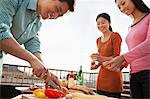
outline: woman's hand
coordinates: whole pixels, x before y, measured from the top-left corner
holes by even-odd
[[[103,61],[104,61],[102,55],[101,57],[98,53],[94,53],[92,54],[91,54],[90,58],[91,56],[91,58],[94,62],[97,61],[101,64]]]
[[[122,56],[118,56],[114,58],[109,61],[106,61],[102,63],[104,67],[112,71],[117,71],[115,72],[120,71],[121,68],[123,63],[124,63],[125,60],[123,56],[121,55]]]
[[[98,66],[99,68],[101,64],[100,63],[96,64],[95,62],[91,62],[91,68],[89,69],[93,70],[98,68]]]

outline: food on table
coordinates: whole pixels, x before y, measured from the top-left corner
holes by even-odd
[[[85,86],[80,86],[76,85],[74,86],[70,89],[81,91],[85,93],[86,94],[94,95],[95,94],[92,89],[89,88]]]
[[[82,91],[73,89],[69,89],[69,93],[79,93],[86,94]]]
[[[89,95],[78,93],[72,93],[72,99],[108,99],[108,97],[107,96],[99,95]]]
[[[67,87],[67,81],[63,80],[59,83],[62,85],[60,86]]]
[[[35,85],[31,85],[28,90],[33,91],[37,89],[42,88],[42,87]]]
[[[45,98],[46,97],[45,93],[45,89],[35,89],[33,92],[34,95],[39,98]]]
[[[64,92],[60,91],[56,89],[46,88],[45,91],[45,95],[49,98],[61,98],[65,96]]]
[[[28,94],[32,94],[34,90],[43,88],[40,86],[35,85],[31,85],[28,89],[22,90],[22,93]]]
[[[69,90],[65,87],[63,87],[61,88],[63,92],[65,95],[68,94],[69,94]]]
[[[85,86],[75,85],[68,89],[61,84],[61,88],[60,86],[61,89],[55,89],[50,85],[46,85],[45,88],[34,85],[29,87],[28,89],[31,91],[32,91],[33,94],[32,95],[38,98],[45,98],[43,99],[52,98],[63,98],[65,97],[66,99],[73,99],[75,98],[66,98],[70,93],[70,95],[71,95],[75,93],[87,95],[95,95],[95,94],[92,89]],[[83,99],[81,98],[76,98],[79,99]],[[64,84],[66,84],[65,82]],[[84,99],[86,99],[85,97]],[[93,99],[95,99],[94,97]]]
[[[72,99],[72,94],[67,94],[65,98],[66,99]]]

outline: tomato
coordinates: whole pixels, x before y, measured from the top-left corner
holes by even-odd
[[[62,80],[60,84],[62,85],[60,86],[67,87],[67,81],[63,80],[63,82]]]
[[[37,89],[33,91],[33,93],[36,97],[41,98],[45,98],[46,96],[44,92],[46,91],[43,89]]]
[[[61,88],[64,94],[65,95],[69,93],[68,89],[65,87],[63,87]]]
[[[49,98],[60,98],[65,96],[63,92],[61,91],[56,90],[58,89],[49,89],[49,88],[45,90],[45,95]]]

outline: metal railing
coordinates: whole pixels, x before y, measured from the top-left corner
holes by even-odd
[[[44,83],[44,81],[32,75],[32,68],[28,66],[13,65],[9,64],[3,64],[3,67],[2,80],[0,84],[0,85],[4,85],[21,86],[30,86],[34,84],[35,83]],[[98,73],[95,73],[83,72],[84,81],[84,85],[91,88],[95,88],[96,84],[96,80],[97,80]],[[49,71],[56,75],[57,75],[58,78],[62,79],[66,79],[67,75],[72,71],[67,70],[51,69],[49,69]],[[123,72],[123,77],[124,81],[130,82],[129,81],[129,72]],[[75,75],[77,72],[77,71],[73,71]]]

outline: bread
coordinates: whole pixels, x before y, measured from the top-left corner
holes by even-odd
[[[85,86],[78,86],[76,85],[74,86],[70,89],[81,91],[85,93],[85,94],[89,94],[94,95],[94,94],[93,90]]]
[[[107,96],[99,95],[89,95],[78,93],[72,93],[72,99],[108,99],[108,97]]]

